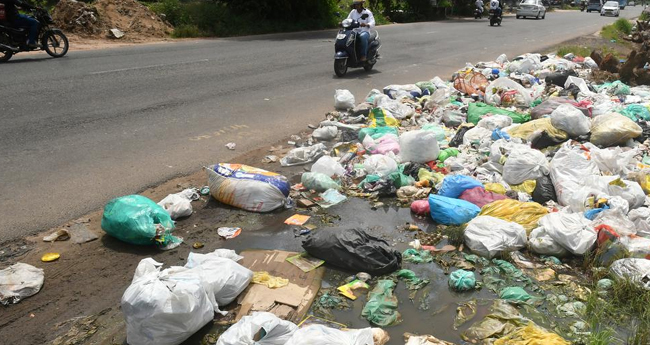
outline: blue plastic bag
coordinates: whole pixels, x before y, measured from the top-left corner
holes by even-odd
[[[442,185],[438,192],[438,196],[439,195],[451,198],[459,198],[460,196],[465,190],[470,189],[477,187],[483,187],[483,184],[477,180],[471,177],[463,175],[451,175],[444,178]]]
[[[137,245],[149,245],[156,244],[163,247],[182,242],[182,239],[172,236],[171,231],[174,227],[174,223],[167,211],[150,199],[139,195],[129,195],[114,199],[108,202],[104,209],[101,225],[102,229],[108,234],[122,241]]]
[[[505,140],[509,141],[511,138],[509,134],[502,130],[498,128],[495,128],[492,133],[491,138],[493,140],[505,139]]]
[[[473,219],[480,213],[481,209],[477,206],[467,201],[458,199],[450,198],[438,195],[432,194],[429,197],[429,201],[431,216],[434,221],[440,224],[449,225],[458,225],[466,223]]]

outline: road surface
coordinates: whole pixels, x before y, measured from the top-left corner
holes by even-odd
[[[501,27],[489,27],[486,20],[458,20],[382,26],[379,30],[383,45],[381,51],[383,58],[371,73],[352,69],[345,78],[335,78],[332,66],[334,30],[183,42],[94,51],[72,51],[63,59],[51,59],[45,54],[19,55],[1,67],[0,97],[0,167],[0,243],[41,231],[102,207],[111,198],[137,192],[175,176],[191,173],[208,164],[228,161],[236,155],[276,141],[306,128],[307,123],[318,123],[332,107],[335,89],[350,89],[360,100],[372,88],[431,79],[437,75],[447,79],[466,62],[488,61],[505,52],[510,58],[521,53],[538,51],[571,38],[594,33],[616,19],[574,11],[548,13],[545,20],[505,18]],[[621,15],[630,18],[640,15],[641,6],[625,8]],[[236,143],[236,151],[230,151],[224,145],[230,142]]]

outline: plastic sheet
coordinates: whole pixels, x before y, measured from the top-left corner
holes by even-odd
[[[468,104],[467,118],[467,122],[477,125],[482,118],[489,114],[496,115],[505,115],[511,118],[513,123],[522,123],[526,122],[530,120],[530,116],[526,114],[523,114],[512,111],[507,110],[497,107],[480,102],[477,102]]]
[[[570,343],[565,340],[560,336],[554,333],[545,330],[535,325],[534,323],[530,322],[527,326],[519,329],[501,338],[497,339],[494,343],[494,345],[569,345]]]
[[[282,166],[290,166],[301,165],[306,164],[312,162],[324,154],[325,149],[326,151],[326,147],[323,143],[319,143],[311,146],[301,147],[295,148],[288,152],[280,161]]]
[[[439,151],[438,142],[436,138],[436,134],[430,131],[424,130],[418,130],[405,133],[400,137],[400,155],[403,162],[425,163],[431,161],[438,159]]]
[[[0,271],[0,304],[5,305],[18,303],[23,299],[37,294],[40,290],[44,282],[44,271],[31,265],[23,263],[16,263]]]
[[[397,297],[393,295],[393,290],[395,287],[395,283],[391,280],[379,280],[373,290],[368,293],[368,300],[362,311],[362,317],[366,318],[371,324],[383,327],[394,325],[402,322],[401,315],[397,310],[398,302]]]

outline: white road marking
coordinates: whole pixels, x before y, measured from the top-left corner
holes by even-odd
[[[95,75],[111,73],[128,71],[144,69],[159,68],[157,67],[171,66],[189,64],[200,63],[209,61],[209,59],[204,59],[200,60],[192,61],[166,64],[161,64],[136,67],[119,69],[109,70],[94,72],[90,73],[91,75]]]

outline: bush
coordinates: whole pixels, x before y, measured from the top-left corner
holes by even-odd
[[[172,37],[179,38],[184,38],[199,37],[204,36],[198,26],[193,24],[182,24],[176,27],[175,26],[173,33],[172,32]]]
[[[632,28],[632,24],[627,19],[621,18],[616,21],[615,21],[613,25],[618,31],[627,35],[631,34]]]

